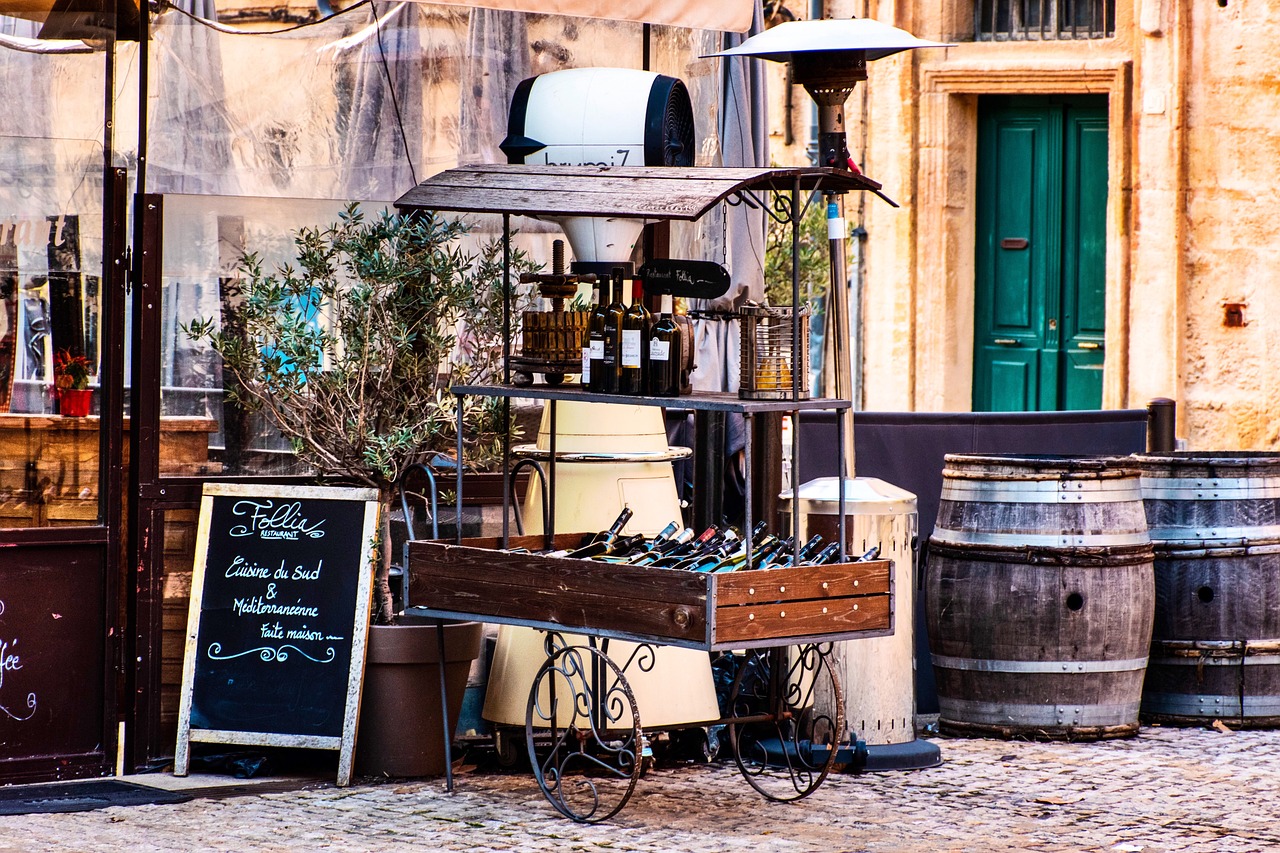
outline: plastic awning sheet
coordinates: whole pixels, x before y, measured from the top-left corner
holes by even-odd
[[[745,32],[751,27],[754,0],[630,0],[626,3],[615,0],[479,0],[430,0],[435,3],[522,12],[606,19],[731,32]]]

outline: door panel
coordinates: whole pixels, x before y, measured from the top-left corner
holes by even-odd
[[[1107,165],[1107,116],[1105,96],[1051,97],[983,97],[979,107],[979,135],[975,304],[974,409],[994,411],[1097,408],[1101,402],[1105,292]]]
[[[992,359],[990,374],[992,378],[992,411],[1024,411],[1034,408],[1035,375],[1038,371],[1039,353],[1035,349],[1003,353]]]
[[[1038,338],[1038,330],[1033,325],[1033,317],[1043,310],[1042,280],[1035,268],[1039,249],[1011,247],[1030,238],[1036,216],[1033,207],[1037,188],[1032,186],[1037,158],[1037,136],[1044,135],[1038,124],[1018,122],[997,127],[999,158],[993,161],[996,185],[1001,190],[995,197],[996,214],[994,225],[993,270],[995,291],[992,307],[993,318],[992,331],[1001,335],[1015,335],[1029,339]]]
[[[1061,409],[1097,408],[1100,404],[1104,355],[1107,167],[1107,120],[1104,103],[1101,108],[1073,107],[1067,110],[1065,161],[1064,244],[1075,249],[1063,254],[1063,397]]]

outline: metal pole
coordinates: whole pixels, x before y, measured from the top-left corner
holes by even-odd
[[[832,360],[827,371],[827,386],[831,388],[831,397],[851,400],[852,386],[849,347],[850,336],[847,285],[847,228],[844,212],[843,195],[827,195],[827,222],[829,245],[830,279],[827,303],[827,317],[826,336],[829,340],[825,350]],[[855,468],[853,448],[850,440],[843,457],[844,462],[839,471],[840,476],[853,477]],[[843,423],[844,410],[840,410],[837,415]]]
[[[443,742],[446,778],[446,791],[452,793],[453,787],[451,744],[452,734],[450,730],[447,698],[445,633],[443,620],[437,620],[437,643],[439,683],[443,732]]]
[[[463,496],[463,462],[464,426],[463,395],[457,393],[456,397],[457,409],[456,464],[455,524],[455,535],[456,543],[461,545],[463,536],[462,532],[463,524],[462,508]]]
[[[510,299],[511,292],[510,281],[510,214],[503,212],[503,335],[504,347],[503,380],[504,384],[510,383],[511,318]],[[503,471],[511,471],[511,420],[510,397],[503,397]],[[503,477],[502,519],[502,548],[509,548],[509,533],[511,509],[511,483],[509,477]]]
[[[545,526],[545,542],[547,550],[554,549],[555,521],[555,496],[557,452],[557,404],[555,400],[551,400],[546,404],[550,406],[549,423],[549,430],[548,489],[545,498],[550,509],[544,514],[548,522]]]
[[[748,487],[744,491],[744,529],[746,561],[744,567],[749,568],[751,564],[752,552],[752,539],[751,532],[753,528],[753,488]],[[746,474],[749,478],[755,473],[753,469],[754,417],[751,412],[743,412],[745,434],[744,455],[744,463]]]
[[[792,557],[792,566],[798,566],[802,535],[799,526],[800,509],[799,492],[800,479],[799,460],[800,410],[792,410],[790,414],[792,419],[791,438],[791,534],[793,538]],[[797,176],[793,181],[791,196],[792,261],[792,277],[793,305],[798,314],[799,304],[800,227],[803,214],[800,205],[800,180]],[[798,316],[793,324],[793,389],[798,389],[799,375],[803,369],[806,385],[810,384],[809,367],[809,353],[804,353],[801,362],[799,350]]]

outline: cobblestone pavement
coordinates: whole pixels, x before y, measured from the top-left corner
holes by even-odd
[[[355,784],[342,790],[324,782],[292,791],[228,797],[199,797],[184,804],[104,809],[87,813],[0,817],[0,852],[54,850],[87,851],[488,851],[825,851],[1115,851],[1119,853],[1280,851],[1280,732],[1243,732],[1147,727],[1136,738],[1085,745],[938,738],[945,763],[934,770],[834,776],[809,799],[793,804],[770,803],[757,795],[730,764],[658,768],[641,779],[630,804],[607,824],[581,826],[556,815],[528,774],[502,774],[463,769],[450,796],[440,780]]]

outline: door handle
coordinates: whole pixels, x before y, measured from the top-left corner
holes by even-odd
[[[1028,248],[1030,242],[1025,238],[1003,238],[1000,242],[1001,249],[1016,250],[1023,250]]]
[[[1011,339],[1004,338],[1000,339],[994,339],[993,344],[1001,346],[1021,346],[1022,342],[1017,339]]]
[[[1099,350],[1103,349],[1103,344],[1100,342],[1088,341],[1078,342],[1078,347],[1083,350]]]

